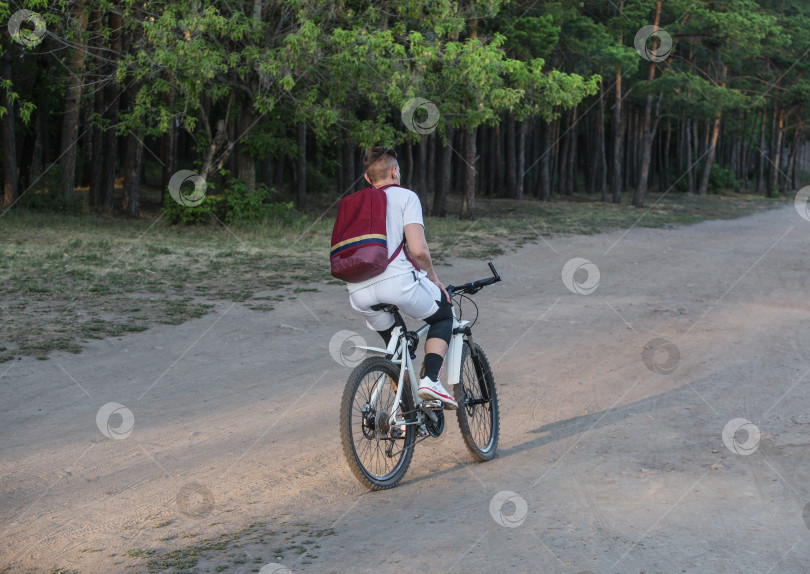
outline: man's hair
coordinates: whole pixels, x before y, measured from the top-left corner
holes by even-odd
[[[386,178],[390,168],[398,166],[396,151],[391,148],[383,146],[375,146],[369,148],[363,159],[366,172],[369,178],[373,184]]]

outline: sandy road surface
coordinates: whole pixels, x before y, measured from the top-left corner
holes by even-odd
[[[213,571],[225,560],[229,572],[254,572],[280,554],[280,563],[293,572],[806,572],[810,570],[810,446],[810,354],[810,303],[807,298],[810,227],[790,206],[732,221],[709,222],[671,230],[641,230],[543,240],[495,260],[505,281],[477,295],[482,313],[475,332],[493,365],[502,403],[500,455],[492,462],[477,465],[466,453],[454,418],[444,439],[419,445],[406,478],[395,490],[367,494],[352,477],[341,454],[337,424],[340,394],[349,369],[337,366],[326,350],[332,334],[348,328],[374,339],[349,308],[343,287],[327,286],[261,314],[228,302],[199,320],[89,344],[81,355],[53,354],[49,361],[23,360],[0,366],[0,572],[46,571],[54,566],[83,573],[146,572],[146,560],[125,556],[132,549],[168,550],[264,521],[264,538],[238,535],[239,551],[230,557],[210,552],[189,571]],[[591,295],[574,295],[560,280],[564,264],[575,256],[597,264],[601,282]],[[97,424],[98,410],[111,401],[125,406],[133,417],[131,434],[120,440],[104,437]],[[641,360],[644,346],[655,337],[669,340],[681,357],[672,373],[657,374]],[[485,263],[458,259],[439,273],[443,281],[458,283],[487,275]],[[297,529],[324,532],[304,555],[285,548],[280,540]],[[750,421],[752,433],[737,432],[738,455],[723,444],[722,429],[735,418]],[[516,493],[499,514],[490,501],[503,490]],[[659,369],[670,367],[666,353],[658,353]],[[121,412],[111,417],[112,429],[125,420]]]

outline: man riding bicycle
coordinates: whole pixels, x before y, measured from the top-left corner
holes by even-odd
[[[371,308],[380,303],[395,305],[404,313],[418,320],[423,320],[430,325],[425,345],[424,374],[419,384],[418,395],[422,400],[439,400],[448,408],[457,410],[457,403],[438,380],[452,332],[452,308],[446,289],[439,280],[434,269],[425,237],[421,203],[413,191],[400,186],[400,171],[395,150],[387,147],[376,146],[369,149],[364,158],[365,178],[375,188],[383,188],[387,198],[386,220],[387,238],[404,238],[410,257],[403,248],[388,265],[384,272],[363,282],[347,284],[351,306],[365,316],[368,328],[379,332],[386,344],[390,341],[395,322],[392,313]],[[388,242],[388,258],[393,256],[399,244],[399,240]]]

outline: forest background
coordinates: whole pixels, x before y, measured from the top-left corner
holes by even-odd
[[[806,154],[810,6],[797,0],[727,0],[506,2],[496,1],[299,1],[47,2],[0,3],[0,21],[8,23],[1,40],[0,130],[3,213],[14,206],[140,216],[143,201],[156,203],[171,222],[282,218],[306,208],[312,196],[337,198],[362,186],[362,149],[377,143],[397,149],[405,182],[420,195],[427,215],[474,217],[477,197],[545,200],[583,195],[603,201],[644,207],[650,189],[698,195],[730,190],[774,196],[801,187]]]

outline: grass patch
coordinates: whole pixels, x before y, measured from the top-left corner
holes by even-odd
[[[291,564],[303,553],[313,560],[318,556],[311,552],[317,546],[309,533],[315,530],[305,523],[288,524],[284,522],[273,528],[266,522],[254,522],[235,532],[224,533],[212,538],[201,539],[191,544],[162,550],[148,549],[129,550],[125,553],[128,557],[145,560],[146,571],[150,573],[211,571],[223,572],[235,567],[237,571],[244,571],[243,565],[250,561],[255,564],[265,562],[261,555],[266,553],[268,548],[275,547],[272,558],[267,561],[276,561],[277,556]],[[332,528],[318,530],[322,536],[336,534]],[[175,540],[188,537],[181,534]],[[161,538],[160,542],[171,542]]]
[[[178,227],[157,218],[130,220],[73,214],[56,214],[15,209],[4,216],[0,232],[0,362],[23,356],[46,358],[51,351],[81,352],[82,344],[90,340],[139,332],[157,324],[175,325],[205,315],[218,300],[240,302],[256,312],[272,311],[273,302],[296,298],[299,294],[318,292],[316,285],[337,284],[328,273],[328,254],[334,211],[325,209],[335,198],[313,196],[314,206],[306,219],[290,224]],[[426,218],[426,230],[434,260],[444,262],[453,257],[487,260],[546,236],[560,234],[588,234],[630,226],[661,227],[737,217],[785,203],[785,198],[770,199],[749,195],[714,195],[702,198],[670,193],[659,201],[653,194],[644,209],[580,198],[550,202],[477,199],[477,219],[464,221],[454,218]]]

